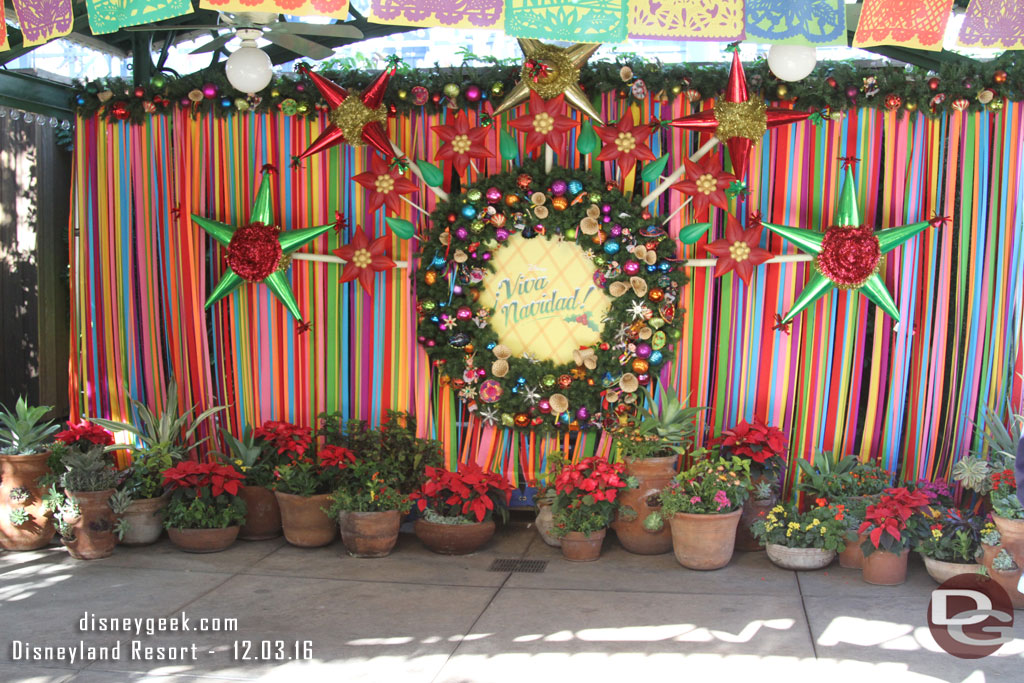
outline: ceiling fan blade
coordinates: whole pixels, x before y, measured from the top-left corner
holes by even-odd
[[[263,37],[269,41],[286,49],[309,58],[317,61],[329,58],[333,55],[333,50],[313,41],[297,36],[273,31],[269,31],[264,33]]]
[[[198,54],[212,52],[223,47],[236,36],[233,32],[222,35],[217,38],[206,43],[190,52],[189,54]]]
[[[286,33],[296,35],[304,35],[359,39],[363,38],[363,32],[354,26],[347,24],[313,24],[298,22],[277,22],[270,27],[273,32]]]
[[[141,32],[174,31],[179,32],[187,32],[199,30],[219,30],[231,27],[224,24],[216,25],[191,25],[182,24],[180,25],[167,26],[159,25],[144,25],[127,27],[123,27],[119,30],[130,31]]]

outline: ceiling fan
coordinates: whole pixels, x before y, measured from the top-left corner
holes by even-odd
[[[191,54],[210,52],[223,48],[226,44],[237,37],[247,40],[261,37],[283,48],[314,60],[326,59],[333,55],[332,49],[304,37],[309,36],[362,39],[364,34],[353,25],[344,23],[316,24],[282,21],[279,14],[264,12],[254,12],[234,13],[220,12],[220,23],[213,25],[193,25],[183,24],[171,26],[150,25],[146,26],[127,27],[122,30],[137,31],[165,31],[188,32],[203,30],[218,31],[228,29],[229,31],[191,51]]]

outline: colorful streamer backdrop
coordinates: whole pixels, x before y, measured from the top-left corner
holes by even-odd
[[[1021,181],[1024,104],[1007,102],[999,113],[958,113],[936,119],[865,109],[817,126],[809,122],[778,129],[755,148],[750,174],[751,198],[768,221],[827,228],[840,186],[840,155],[860,157],[857,175],[862,217],[876,229],[948,214],[953,224],[927,231],[887,257],[883,273],[903,316],[898,326],[860,296],[837,290],[796,321],[789,335],[772,330],[774,313],[786,311],[808,276],[807,263],[762,266],[748,288],[732,276],[715,280],[710,269],[694,269],[686,291],[683,336],[674,365],[663,374],[691,404],[710,405],[701,438],[741,419],[763,418],[791,434],[791,457],[812,459],[823,450],[876,458],[906,478],[947,478],[953,463],[977,446],[985,409],[1024,411],[1021,301],[1024,270],[1024,185]],[[276,164],[275,204],[285,229],[332,222],[337,211],[383,235],[382,215],[366,216],[364,191],[349,180],[367,166],[364,150],[334,149],[291,169],[288,161],[316,137],[326,120],[250,114],[217,118],[180,112],[135,126],[92,119],[78,121],[72,269],[74,330],[72,404],[77,414],[131,419],[129,395],[158,407],[167,376],[179,379],[181,406],[230,404],[221,425],[237,433],[268,418],[310,424],[322,410],[377,421],[387,407],[411,410],[419,416],[421,430],[446,442],[451,464],[470,458],[529,481],[542,474],[552,453],[560,449],[576,457],[610,449],[596,432],[550,440],[482,427],[438,382],[416,342],[414,281],[403,268],[379,276],[372,299],[357,286],[338,284],[339,266],[297,260],[291,269],[294,292],[313,329],[300,336],[285,311],[262,286],[248,285],[206,313],[202,302],[221,271],[222,254],[187,217],[193,212],[233,223],[246,218],[262,164]],[[440,142],[428,131],[451,113],[391,119],[390,136],[412,157],[432,160]],[[668,131],[653,140],[655,154],[671,153],[673,168],[703,142],[694,134]],[[640,120],[668,119],[691,113],[696,106],[679,97],[671,106],[655,100],[633,110]],[[351,229],[319,238],[307,251],[323,254],[351,236]],[[719,215],[711,234],[682,255],[705,258],[704,244],[723,233]],[[395,239],[392,254],[415,265],[414,245]],[[776,253],[797,253],[796,249],[766,234],[762,244]],[[610,95],[602,104],[607,119],[620,117],[621,102]],[[681,197],[672,191],[661,204],[662,216],[676,208]],[[580,163],[571,146],[556,158],[559,165]],[[434,196],[422,191],[411,198],[430,209]],[[479,172],[495,172],[500,162],[493,158]],[[490,149],[498,149],[496,126]],[[406,205],[404,218],[418,219]]]

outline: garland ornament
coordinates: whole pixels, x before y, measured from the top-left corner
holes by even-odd
[[[574,106],[597,122],[603,124],[600,114],[583,92],[579,83],[580,69],[600,47],[600,43],[576,43],[563,48],[545,44],[537,40],[521,38],[517,40],[525,56],[520,79],[493,113],[495,117],[526,101],[535,92],[541,99],[548,100],[562,95]]]
[[[250,222],[237,227],[192,214],[192,220],[227,250],[227,269],[205,303],[205,308],[210,308],[214,303],[227,296],[244,282],[264,283],[297,321],[302,322],[301,312],[285,273],[292,262],[291,254],[334,227],[330,224],[284,232],[274,223],[271,187],[268,175],[273,169],[268,164],[262,171],[263,175],[250,214]]]

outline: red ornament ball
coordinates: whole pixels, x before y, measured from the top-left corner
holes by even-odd
[[[826,78],[826,84],[830,87],[832,88],[836,88],[838,84],[835,78],[830,76],[831,77]]]
[[[111,105],[110,114],[117,120],[121,121],[126,120],[130,117],[130,113],[125,102],[121,101],[116,101]]]
[[[900,95],[894,93],[886,96],[885,101],[885,106],[887,110],[892,111],[899,109],[902,104],[902,99]]]
[[[261,282],[275,272],[283,255],[278,236],[278,228],[260,223],[254,223],[238,228],[233,235],[228,246],[227,263],[233,272],[249,282]]]
[[[993,75],[993,79],[995,83],[1001,84],[1007,82],[1008,74],[1003,70],[996,70]]]
[[[933,91],[938,89],[940,84],[940,79],[937,77],[932,77],[927,80],[927,86]]]
[[[827,230],[823,238],[821,250],[814,263],[820,272],[841,287],[854,288],[861,286],[877,269],[881,256],[878,238],[868,226],[850,227],[833,226]]]
[[[573,381],[571,376],[567,374],[564,374],[558,377],[557,383],[560,388],[565,389],[569,388]]]

